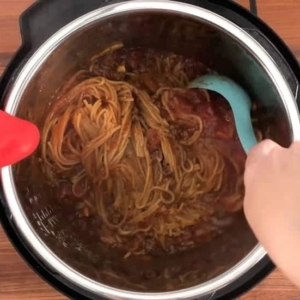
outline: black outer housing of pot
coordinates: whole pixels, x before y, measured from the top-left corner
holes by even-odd
[[[0,81],[0,109],[4,108],[4,100],[20,70],[41,44],[61,28],[73,20],[85,14],[102,6],[117,1],[105,0],[38,0],[20,16],[20,27],[22,39],[22,45],[6,69]],[[300,98],[297,94],[298,86],[300,79],[300,69],[297,61],[283,41],[263,22],[256,15],[256,4],[254,0],[250,0],[250,6],[253,13],[230,0],[180,0],[184,2],[208,9],[228,19],[251,34],[266,49],[276,62],[289,83],[297,101],[299,108]],[[17,228],[6,204],[2,188],[0,185],[0,218],[2,226],[11,242],[19,253],[32,269],[51,285],[71,299],[105,299],[100,296],[96,296],[79,287],[60,275],[43,262],[21,235]],[[273,270],[274,266],[270,258],[266,257],[248,272],[236,281],[208,297],[201,297],[197,300],[234,299],[255,286]]]

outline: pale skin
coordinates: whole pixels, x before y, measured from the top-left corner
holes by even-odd
[[[292,282],[300,288],[300,180],[300,142],[293,143],[290,148],[286,149],[269,140],[265,140],[253,148],[249,153],[246,164],[245,179],[246,194],[245,195],[244,208],[246,217],[257,238],[267,251],[274,262]]]

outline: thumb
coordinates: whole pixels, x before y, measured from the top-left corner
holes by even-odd
[[[273,149],[278,148],[282,148],[278,144],[268,139],[259,143],[251,149],[248,155],[246,162],[245,178],[245,182],[248,182],[257,171],[260,166],[261,163],[264,159],[267,156],[271,153]]]

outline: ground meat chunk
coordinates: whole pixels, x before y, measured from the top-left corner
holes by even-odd
[[[147,132],[147,145],[150,152],[152,152],[159,149],[161,142],[158,133],[155,129],[149,129]]]

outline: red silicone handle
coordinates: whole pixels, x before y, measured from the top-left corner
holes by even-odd
[[[25,158],[33,153],[36,149],[39,143],[40,139],[40,134],[38,128],[34,124],[29,122],[10,115],[0,110],[0,168],[6,166],[13,164]]]

